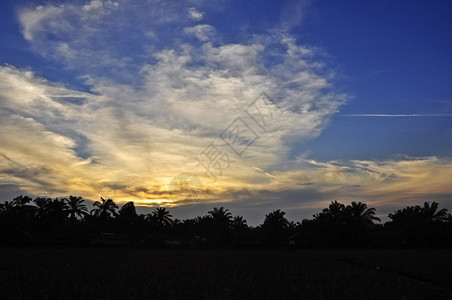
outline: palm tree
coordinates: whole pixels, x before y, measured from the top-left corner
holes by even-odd
[[[388,216],[392,221],[393,224],[401,225],[405,225],[417,223],[420,218],[422,214],[420,206],[416,205],[417,206],[412,206],[401,209],[398,210],[393,213],[390,213]]]
[[[23,214],[27,215],[26,218],[30,217],[33,213],[36,208],[35,206],[29,204],[32,200],[32,198],[25,196],[20,195],[12,200],[11,205],[17,208],[19,214]]]
[[[22,229],[24,229],[25,225],[23,222],[22,216],[19,215],[17,207],[14,206],[12,202],[7,201],[4,203],[0,203],[0,244],[7,243],[11,240],[7,237],[12,236],[14,240],[14,235],[18,233]]]
[[[157,207],[152,214],[152,216],[156,221],[158,227],[161,228],[165,226],[170,226],[172,223],[172,216],[168,210],[165,209],[167,208],[161,207]]]
[[[391,221],[388,225],[391,226],[401,233],[404,238],[408,243],[419,244],[423,244],[434,241],[434,240],[439,241],[439,237],[437,235],[437,231],[440,230],[442,222],[447,221],[448,217],[447,209],[438,210],[438,203],[434,202],[431,204],[426,201],[422,207],[418,205],[404,208],[388,215]]]
[[[37,208],[33,205],[28,204],[32,201],[32,198],[25,196],[20,195],[12,200],[11,204],[14,208],[14,212],[18,215],[16,215],[18,219],[13,221],[16,222],[21,225],[18,226],[23,228],[28,227],[33,219],[35,212]]]
[[[51,198],[39,197],[38,197],[33,200],[33,201],[37,208],[36,210],[36,214],[35,214],[38,219],[41,219],[47,214],[48,210],[48,205],[52,200]]]
[[[266,214],[265,219],[263,225],[266,226],[271,226],[275,228],[285,229],[288,225],[288,220],[284,217],[285,213],[278,209],[273,211],[267,215]]]
[[[215,223],[223,226],[228,227],[231,225],[232,220],[232,216],[228,209],[224,209],[224,207],[217,208],[215,207],[214,206],[213,210],[208,212],[212,217]]]
[[[109,199],[105,200],[105,199],[101,197],[101,201],[95,201],[93,205],[94,207],[96,207],[91,210],[91,214],[98,218],[102,220],[108,220],[117,215],[116,210],[118,207],[112,199]]]
[[[232,221],[232,229],[235,231],[243,231],[247,229],[248,229],[247,221],[241,216],[235,216]]]
[[[366,204],[362,202],[357,202],[353,201],[351,205],[347,205],[347,207],[343,210],[342,221],[340,228],[343,228],[340,232],[342,237],[341,243],[347,242],[345,243],[358,244],[365,243],[369,241],[369,229],[375,226],[374,221],[380,221],[379,217],[375,217],[375,208],[367,208]]]
[[[336,200],[330,204],[327,210],[328,214],[334,219],[336,219],[340,218],[345,208],[345,205],[341,203],[337,202],[337,200]]]
[[[66,218],[68,214],[68,207],[64,199],[60,199],[56,198],[52,201],[49,201],[48,205],[47,203],[47,216],[53,226],[55,232],[59,232],[64,223]]]
[[[447,213],[447,215],[445,219],[445,222],[451,224],[452,224],[452,215],[451,213]]]
[[[313,216],[315,221],[324,222],[326,226],[327,225],[329,224],[330,225],[335,226],[342,222],[344,215],[345,208],[346,208],[344,204],[340,203],[335,200],[336,201],[330,203],[329,207],[322,210],[322,212],[318,213]]]
[[[273,245],[278,245],[282,243],[285,237],[287,229],[289,222],[284,216],[286,213],[278,209],[271,212],[265,216],[264,222],[261,227],[261,238],[264,244]]]
[[[123,232],[131,232],[132,229],[138,217],[135,206],[133,201],[130,201],[125,204],[120,208],[119,213],[117,217],[120,227]]]
[[[430,206],[430,203],[425,201],[424,206],[422,209],[422,215],[423,213],[425,223],[442,222],[446,221],[448,218],[448,210],[444,208],[438,211],[438,206],[440,205],[436,202],[433,202]]]
[[[313,216],[314,218],[312,223],[310,223],[311,229],[314,233],[313,234],[318,242],[327,245],[335,245],[340,244],[344,242],[344,236],[348,234],[347,222],[349,218],[347,209],[346,209],[345,205],[336,201],[332,201],[327,208],[323,209],[322,212],[318,213]]]
[[[12,204],[13,206],[21,208],[24,207],[29,207],[28,202],[29,204],[32,200],[33,199],[27,196],[23,196],[21,195],[13,199]]]
[[[53,200],[48,202],[47,206],[48,212],[50,215],[55,216],[59,216],[57,217],[63,216],[67,216],[68,212],[68,207],[64,199],[60,199],[56,198]]]
[[[121,207],[119,211],[119,216],[126,217],[130,217],[134,218],[137,215],[135,206],[133,201],[129,201],[131,202],[128,202]]]
[[[350,216],[354,223],[369,225],[371,226],[374,225],[373,221],[382,221],[377,217],[375,217],[375,208],[367,208],[367,204],[360,202],[352,202],[351,205],[346,207],[346,209]]]
[[[15,207],[12,202],[5,201],[5,203],[0,203],[0,214],[1,216],[5,216],[13,214],[15,211]]]
[[[301,228],[301,223],[299,222],[289,221],[287,225],[287,229],[288,233],[294,233],[298,232]]]
[[[67,210],[69,214],[71,220],[74,221],[78,218],[81,218],[88,214],[88,211],[82,197],[69,196],[69,199],[64,199],[67,205]]]
[[[438,211],[439,204],[437,202],[433,202],[430,206],[430,202],[425,202],[423,207],[419,206],[419,205],[407,207],[389,214],[388,216],[394,224],[421,224],[419,223],[427,224],[446,221],[448,217],[447,209],[442,209]]]

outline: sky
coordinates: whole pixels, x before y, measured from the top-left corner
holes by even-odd
[[[18,195],[57,197],[79,195],[91,201],[109,197],[120,204],[133,200],[140,213],[147,213],[157,206],[167,206],[174,217],[183,219],[205,214],[214,207],[225,206],[235,215],[244,216],[252,226],[262,223],[265,215],[274,209],[284,210],[288,219],[296,221],[311,217],[334,200],[341,202],[362,201],[377,209],[377,215],[383,218],[396,209],[429,201],[439,201],[441,207],[452,209],[452,24],[452,1],[205,1],[201,0],[181,1],[96,0],[86,1],[20,1],[0,2],[0,202],[7,201]]]

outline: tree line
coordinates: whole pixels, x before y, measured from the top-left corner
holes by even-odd
[[[348,206],[335,201],[310,219],[304,219],[300,222],[289,221],[282,210],[273,210],[265,216],[263,223],[257,226],[249,226],[243,216],[233,216],[229,210],[222,207],[215,207],[205,215],[183,220],[174,219],[166,207],[157,207],[149,214],[138,214],[133,201],[126,203],[120,207],[111,199],[101,198],[93,204],[93,208],[89,212],[82,197],[72,196],[65,198],[34,198],[22,195],[0,204],[0,245],[13,245],[52,244],[59,243],[76,246],[87,246],[100,239],[123,242],[129,245],[179,245],[203,247],[269,247],[282,246],[315,247],[357,247],[380,246],[452,246],[452,217],[446,208],[439,209],[438,202],[425,202],[422,206],[416,205],[397,210],[388,215],[389,221],[382,224],[380,219],[375,216],[375,208],[369,208],[364,202],[351,202]]]

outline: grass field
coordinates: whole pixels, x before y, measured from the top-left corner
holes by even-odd
[[[183,250],[128,249],[0,249],[0,299],[26,299],[30,298],[49,299],[188,299],[307,299],[330,298],[365,299],[395,298],[404,299],[452,299],[452,282],[450,274],[452,267],[452,251],[439,249],[357,250]]]

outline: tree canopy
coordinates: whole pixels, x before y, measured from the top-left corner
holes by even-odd
[[[452,245],[452,218],[446,208],[440,208],[437,202],[426,202],[422,205],[410,206],[395,211],[388,215],[389,221],[383,224],[376,214],[376,209],[363,202],[352,201],[348,206],[335,200],[310,219],[296,221],[288,220],[284,211],[277,209],[266,214],[262,224],[254,227],[248,225],[243,216],[232,214],[230,210],[223,207],[215,207],[205,215],[185,220],[175,220],[167,207],[156,207],[152,212],[145,215],[138,214],[133,201],[128,202],[119,207],[112,199],[101,198],[92,204],[92,209],[88,211],[86,200],[79,196],[52,199],[43,197],[32,198],[22,195],[0,204],[0,244],[14,244],[24,236],[32,237],[36,240],[40,237],[69,239],[71,244],[82,241],[88,245],[95,234],[118,234],[132,241],[142,241],[148,239],[162,239],[172,236],[181,241],[200,239],[215,247],[244,247],[296,245],[313,246],[337,246],[392,245],[396,246],[409,245],[415,246],[438,245]]]

